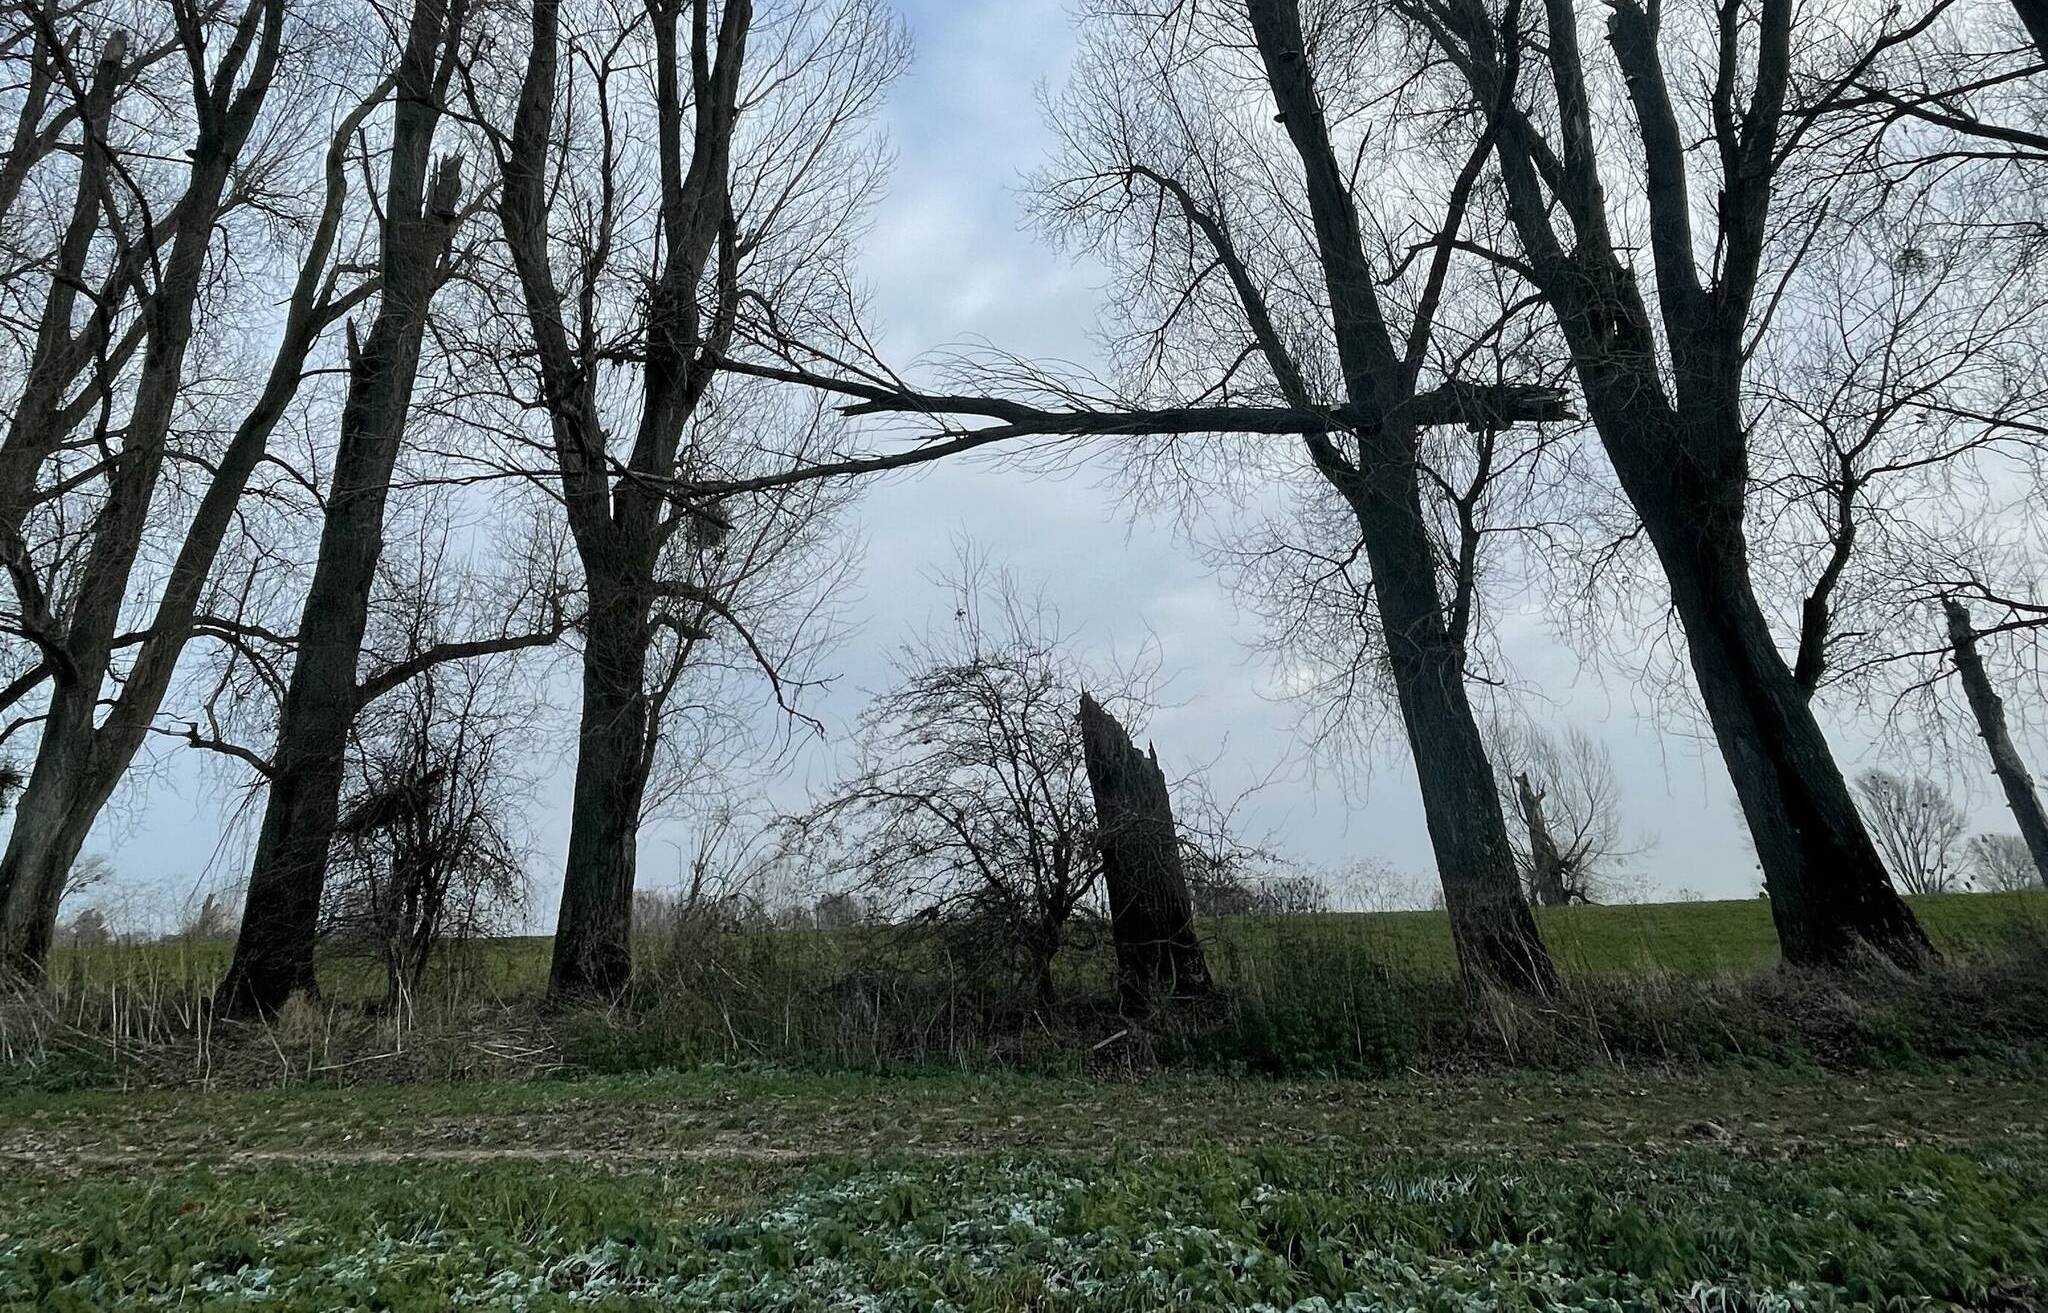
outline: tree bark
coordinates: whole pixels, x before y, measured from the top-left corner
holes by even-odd
[[[2048,0],[2012,0],[2012,7],[2020,18],[2043,60],[2048,60]]]
[[[444,158],[429,187],[428,166],[461,17],[459,0],[417,0],[401,58],[380,253],[381,299],[369,335],[359,346],[351,332],[348,392],[315,568],[302,616],[294,665],[284,699],[269,791],[233,960],[218,999],[232,1016],[273,1012],[295,991],[318,992],[313,963],[319,905],[337,820],[348,733],[361,702],[358,669],[371,592],[382,551],[385,508],[417,375],[429,304],[443,277],[442,264],[458,220],[460,161]]]
[[[1992,767],[2044,885],[2048,885],[2048,817],[2030,775],[2008,730],[2002,698],[1995,692],[1985,670],[1967,609],[1952,599],[1944,599],[1944,611],[1955,662],[1968,701],[1991,760]]]
[[[84,281],[88,260],[96,242],[103,238],[100,224],[110,171],[116,162],[107,136],[112,110],[123,88],[126,36],[116,29],[95,61],[92,82],[77,107],[79,161],[68,221],[52,257],[46,297],[18,396],[0,444],[0,519],[10,556],[23,549],[17,537],[31,506],[37,475],[44,460],[80,420],[76,400],[66,403],[72,387],[86,370],[102,363],[113,313],[132,291],[130,278],[113,276],[101,288],[100,302],[83,332],[75,330],[80,293],[90,294]],[[45,35],[39,34],[35,51],[36,71],[46,71],[53,56]],[[198,171],[188,196],[209,176]]]
[[[71,715],[61,725],[47,724],[29,780],[14,810],[4,863],[3,908],[4,939],[0,939],[0,973],[31,980],[42,974],[53,941],[63,886],[80,854],[98,807],[83,808],[68,785],[88,775],[85,759],[90,755],[91,720]]]
[[[1359,219],[1314,86],[1297,0],[1249,0],[1248,16],[1279,114],[1300,159],[1348,399],[1369,417],[1355,432],[1356,460],[1348,459],[1329,439],[1308,439],[1317,468],[1353,509],[1368,559],[1394,680],[1462,966],[1467,972],[1525,992],[1548,993],[1558,982],[1522,889],[1493,772],[1465,686],[1465,649],[1448,625],[1418,479],[1418,433],[1401,409],[1413,399],[1415,378],[1395,348],[1378,297]],[[1302,391],[1292,368],[1280,370],[1289,393]]]
[[[1892,884],[1809,702],[1778,648],[1753,590],[1741,517],[1746,478],[1738,430],[1681,424],[1674,415],[1641,416],[1640,391],[1628,398],[1606,396],[1592,404],[1611,461],[1660,559],[1685,635],[1696,683],[1762,865],[1784,960],[1804,966],[1838,966],[1871,949],[1908,968],[1920,966],[1933,956],[1932,945]],[[1589,371],[1605,394],[1615,384],[1596,370]],[[1738,466],[1734,474],[1716,466],[1717,459]]]
[[[638,832],[649,769],[648,745],[652,709],[645,685],[645,663],[651,640],[646,591],[594,576],[584,655],[582,698],[568,853],[550,969],[549,994],[555,999],[616,997],[630,982],[633,889],[636,881]]]
[[[1120,997],[1126,1011],[1143,1011],[1156,1000],[1207,994],[1212,987],[1203,951],[1194,931],[1193,912],[1167,786],[1155,754],[1140,753],[1122,726],[1084,690],[1079,711],[1085,765],[1095,803],[1097,832],[1118,967]]]
[[[1540,906],[1564,906],[1571,900],[1564,876],[1564,860],[1551,832],[1543,806],[1544,796],[1533,788],[1526,771],[1515,776],[1519,806],[1529,834],[1531,872],[1531,897]]]
[[[141,242],[152,253],[163,231],[171,236],[156,288],[140,307],[146,347],[108,487],[64,616],[53,615],[19,536],[41,460],[83,418],[78,399],[64,404],[64,390],[88,362],[118,374],[119,361],[105,352],[106,316],[84,335],[72,335],[69,319],[84,248],[93,237],[98,200],[86,205],[83,191],[104,187],[109,157],[103,141],[125,43],[111,39],[80,117],[85,130],[79,204],[72,215],[52,292],[22,401],[10,425],[0,466],[0,546],[24,614],[31,617],[53,673],[53,687],[33,769],[0,865],[0,971],[33,976],[45,966],[65,877],[148,728],[134,719],[137,706],[161,696],[159,661],[139,660],[102,730],[96,723],[116,637],[164,460],[210,244],[226,198],[227,182],[268,95],[282,40],[283,0],[250,0],[237,39],[214,70],[215,85],[195,87],[199,130],[191,178],[167,219]],[[111,375],[90,383],[85,397],[102,396],[115,386]],[[131,249],[116,264],[141,257]],[[160,650],[170,635],[154,636]]]
[[[1489,117],[1511,222],[1521,239],[1529,276],[1550,302],[1568,344],[1599,438],[1667,576],[1700,694],[1761,861],[1785,960],[1802,965],[1840,964],[1868,947],[1909,968],[1930,960],[1933,947],[1892,885],[1802,689],[1780,653],[1755,596],[1742,523],[1750,470],[1742,395],[1747,336],[1767,238],[1779,129],[1789,77],[1792,15],[1786,0],[1761,5],[1747,107],[1716,121],[1723,169],[1715,277],[1700,279],[1687,146],[1666,86],[1654,16],[1628,0],[1614,0],[1607,24],[1639,130],[1661,336],[1632,268],[1617,252],[1608,217],[1577,34],[1579,13],[1567,0],[1546,0],[1545,60],[1555,86],[1559,147],[1552,146],[1517,103],[1511,78],[1524,51],[1505,51],[1480,11],[1444,6],[1440,39],[1454,31],[1468,46],[1456,53]],[[1731,75],[1743,51],[1731,43],[1720,53]],[[1567,240],[1551,226],[1560,212],[1571,224]]]
[[[630,983],[631,911],[641,807],[652,766],[656,710],[646,688],[654,606],[666,589],[656,578],[663,545],[696,514],[661,491],[674,480],[683,434],[717,369],[737,307],[736,230],[731,210],[730,161],[752,10],[748,0],[726,0],[713,32],[708,7],[696,7],[687,36],[678,29],[682,6],[648,6],[653,41],[662,262],[647,294],[640,415],[623,475],[615,485],[594,384],[599,349],[593,324],[583,321],[574,340],[550,261],[549,178],[560,54],[560,0],[532,0],[530,48],[504,165],[499,214],[521,287],[553,440],[562,500],[589,588],[578,757],[568,857],[550,972],[549,998],[614,997]],[[707,317],[698,301],[707,280],[715,285],[713,313]]]
[[[1436,558],[1425,527],[1415,464],[1399,443],[1386,443],[1394,449],[1366,459],[1360,475],[1339,482],[1353,504],[1371,568],[1380,620],[1461,968],[1469,977],[1494,981],[1525,993],[1544,995],[1556,990],[1558,978],[1523,891],[1491,762],[1465,684],[1465,650],[1449,633],[1436,581]]]

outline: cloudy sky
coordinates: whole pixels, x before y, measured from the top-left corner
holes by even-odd
[[[1217,793],[1227,796],[1265,780],[1245,806],[1246,827],[1310,862],[1333,867],[1370,857],[1423,877],[1433,870],[1411,771],[1393,742],[1365,772],[1338,773],[1301,760],[1291,733],[1293,710],[1270,695],[1271,673],[1250,650],[1258,629],[1166,521],[1134,516],[1088,471],[1051,481],[983,465],[960,465],[870,487],[857,513],[866,548],[856,629],[830,665],[838,679],[819,707],[834,736],[795,755],[774,794],[788,802],[831,775],[863,693],[887,679],[886,653],[946,603],[928,576],[963,536],[1047,594],[1092,651],[1129,653],[1152,641],[1162,658],[1165,702],[1150,730],[1170,768],[1210,763]],[[1049,250],[1023,227],[1019,179],[1045,155],[1036,90],[1059,82],[1073,42],[1067,14],[1055,0],[920,0],[904,7],[917,47],[916,63],[893,97],[888,126],[899,158],[890,193],[875,217],[866,266],[890,353],[899,360],[976,337],[1025,356],[1088,361],[1101,273]],[[1758,880],[1722,770],[1699,725],[1655,717],[1622,670],[1589,670],[1531,614],[1503,619],[1503,645],[1547,722],[1582,724],[1607,743],[1621,775],[1626,829],[1656,841],[1635,863],[1657,893],[1752,896]],[[230,825],[219,784],[172,751],[109,813],[88,849],[109,855],[125,885],[155,887],[171,902],[237,879],[246,860],[248,824]],[[566,830],[568,772],[562,768],[539,789],[535,923],[550,924]],[[671,879],[676,825],[654,824],[643,844],[643,879],[660,885]],[[1957,779],[1981,828],[2009,829],[1986,778]],[[1870,761],[1865,729],[1851,722],[1832,727],[1847,768]]]

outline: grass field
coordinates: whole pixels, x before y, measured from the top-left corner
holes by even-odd
[[[1852,1078],[1747,1072],[1355,1083],[1162,1078],[1124,1087],[1026,1077],[884,1077],[723,1070],[501,1085],[0,1100],[0,1307],[11,1309],[245,1308],[752,1309],[1529,1309],[1931,1307],[2034,1309],[2048,1293],[2048,1149],[2039,1083],[1986,1071]]]
[[[1574,983],[1559,997],[1531,1003],[1477,998],[1457,989],[1443,917],[1424,913],[1225,921],[1207,928],[1229,1002],[1155,1036],[1160,1062],[1112,1080],[1080,1056],[1122,1022],[1086,994],[1102,953],[1080,949],[1064,967],[1076,1012],[936,1041],[968,997],[913,973],[865,983],[883,932],[743,934],[649,948],[645,981],[628,1007],[552,1018],[525,1003],[469,1005],[421,1022],[349,1005],[375,985],[359,964],[327,963],[337,1004],[215,1034],[197,1003],[223,963],[217,945],[162,945],[66,956],[52,1007],[1,1025],[0,1125],[0,1310],[255,1309],[968,1310],[1710,1310],[2048,1308],[2048,981],[2040,965],[2047,898],[1919,899],[1917,909],[1951,964],[1921,981],[1887,973],[1829,981],[1759,971],[1775,958],[1766,904],[1748,901],[1546,912],[1544,930]],[[463,967],[469,996],[531,1000],[544,976],[545,940],[484,944]]]
[[[1758,901],[1554,909],[1541,919],[1567,979],[1543,1002],[1473,999],[1458,980],[1444,916],[1426,912],[1219,919],[1204,924],[1212,970],[1223,988],[1206,1003],[1174,1009],[1129,1046],[1097,1052],[1124,1025],[1115,1005],[1110,951],[1098,931],[1080,932],[1059,963],[1057,1006],[1040,1011],[1002,966],[946,929],[872,927],[838,932],[698,929],[640,946],[634,987],[618,1006],[556,1013],[541,1007],[548,941],[535,938],[465,944],[404,1008],[381,1008],[382,979],[362,958],[324,961],[324,1001],[259,1028],[213,1025],[207,1000],[226,962],[223,944],[164,943],[68,953],[57,958],[49,991],[0,998],[0,1090],[499,1078],[555,1070],[618,1074],[741,1060],[815,1069],[998,1068],[1069,1074],[1109,1064],[1136,1071],[1157,1065],[1270,1075],[1387,1075],[1413,1070],[1749,1061],[1846,1067],[2048,1053],[2048,896],[2021,894],[1917,899],[1918,911],[1949,965],[1913,979],[1878,970],[1852,987],[1768,970],[1777,957],[1766,903]]]
[[[1769,967],[1779,956],[1767,900],[1746,900],[1536,909],[1545,940],[1567,972],[1583,975],[1653,972],[1695,978]],[[1357,944],[1391,968],[1446,971],[1455,964],[1447,918],[1440,910],[1380,913],[1333,913],[1282,918],[1229,917],[1202,924],[1218,975],[1228,981],[1234,962],[1263,955],[1278,935]],[[152,976],[210,987],[225,971],[230,945],[216,941],[58,950],[51,974],[71,986],[100,986]],[[2048,892],[2017,893],[1931,895],[1908,900],[1940,948],[1965,955],[2009,935],[2017,925],[2048,930]],[[456,959],[466,981],[481,992],[507,998],[530,996],[545,987],[549,940],[524,936],[468,946]],[[783,948],[835,962],[851,961],[874,932],[761,931]],[[366,961],[341,959],[323,963],[323,991],[344,1000],[382,992],[381,975]],[[1071,952],[1062,970],[1069,978],[1100,974],[1102,954]]]

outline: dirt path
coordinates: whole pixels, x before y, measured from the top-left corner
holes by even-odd
[[[936,1158],[1012,1152],[1177,1154],[1195,1149],[1315,1149],[1377,1156],[1411,1151],[1569,1156],[1614,1151],[1652,1155],[1705,1146],[1745,1156],[1775,1157],[1845,1147],[2038,1143],[2048,1136],[2038,1114],[2045,1083],[2011,1076],[1889,1074],[1822,1077],[1734,1072],[1375,1082],[1274,1082],[1181,1078],[1122,1085],[1024,1079],[829,1077],[723,1071],[641,1079],[250,1092],[171,1092],[0,1100],[0,1165],[64,1175],[173,1171],[195,1165],[537,1162],[636,1170],[693,1162],[773,1163],[891,1155]]]

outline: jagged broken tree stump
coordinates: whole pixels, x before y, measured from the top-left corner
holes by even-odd
[[[1550,829],[1544,807],[1546,791],[1534,788],[1526,771],[1515,775],[1519,807],[1528,830],[1530,853],[1530,896],[1540,906],[1562,906],[1571,902],[1571,892],[1565,878],[1565,861]]]
[[[1158,1000],[1207,994],[1212,986],[1203,952],[1194,930],[1192,903],[1164,776],[1155,753],[1140,753],[1122,726],[1085,691],[1079,700],[1084,758],[1094,800],[1122,1003],[1127,1011],[1142,1011]]]

